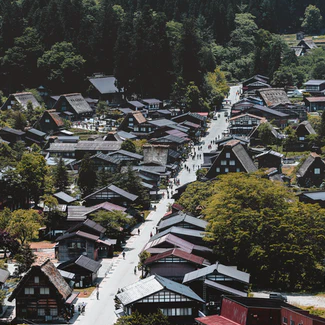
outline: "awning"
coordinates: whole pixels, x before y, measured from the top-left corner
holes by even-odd
[[[74,115],[74,114],[68,111],[64,111],[63,114],[70,116]]]
[[[72,293],[66,301],[65,303],[68,304],[72,304],[74,303],[76,298],[78,297],[79,293],[80,292],[72,292]]]

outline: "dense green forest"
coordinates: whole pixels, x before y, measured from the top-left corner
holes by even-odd
[[[0,0],[0,47],[1,69],[0,88],[5,94],[45,84],[54,93],[77,91],[87,92],[86,77],[95,72],[102,72],[116,75],[120,87],[124,87],[128,95],[132,94],[156,96],[163,99],[171,94],[175,96],[191,82],[206,94],[213,86],[209,85],[207,74],[213,72],[218,64],[227,68],[226,75],[229,80],[239,80],[254,72],[264,73],[272,77],[274,72],[280,67],[284,44],[275,34],[300,31],[306,7],[310,4],[316,5],[320,10],[321,14],[325,15],[325,2],[320,0],[137,0],[21,0],[14,1]],[[176,88],[174,83],[178,85],[186,85]]]

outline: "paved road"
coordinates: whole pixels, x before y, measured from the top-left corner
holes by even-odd
[[[96,299],[95,291],[90,298],[84,299],[78,299],[78,303],[84,301],[87,303],[85,315],[75,316],[71,323],[86,325],[96,324],[101,325],[113,325],[116,320],[114,298],[119,288],[122,288],[139,280],[140,274],[134,275],[134,268],[138,262],[138,255],[150,238],[150,233],[155,231],[155,228],[162,216],[166,213],[168,206],[175,201],[171,199],[167,199],[166,195],[157,205],[156,211],[152,211],[144,223],[140,227],[140,237],[137,233],[137,228],[134,232],[135,234],[128,241],[125,248],[126,255],[124,260],[122,256],[104,262],[101,271],[103,276],[111,265],[110,271],[107,276],[103,278],[99,288],[99,300]],[[208,151],[208,144],[224,131],[228,127],[223,109],[218,120],[212,120],[207,136],[203,139],[205,143],[201,152]],[[190,172],[183,170],[178,177],[182,185],[183,184],[196,179],[195,173],[192,168],[194,163],[196,166],[201,165],[203,159],[193,159],[189,158],[185,163],[192,167]],[[237,98],[236,93],[239,87],[231,87],[229,98],[233,104]],[[196,145],[195,149],[198,153]]]

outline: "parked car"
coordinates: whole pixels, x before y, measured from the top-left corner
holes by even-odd
[[[277,299],[282,301],[287,302],[287,296],[277,292],[272,292],[269,294],[269,298],[273,299]]]
[[[213,118],[213,120],[217,120],[217,115],[214,115]]]

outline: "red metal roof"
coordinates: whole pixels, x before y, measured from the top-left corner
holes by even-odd
[[[208,325],[239,325],[239,323],[234,322],[222,316],[216,315],[211,315],[213,316],[209,316],[197,318],[194,319],[199,323],[197,324]]]
[[[202,116],[207,117],[208,116],[208,112],[192,112]]]
[[[175,203],[172,205],[172,209],[175,209],[179,211],[183,211],[184,209],[184,207],[182,205]]]
[[[194,263],[197,264],[201,265],[204,263],[205,259],[196,255],[188,253],[180,249],[176,248],[163,253],[152,256],[145,260],[144,264],[151,264],[158,260],[160,260],[167,257],[172,256],[178,257]]]

